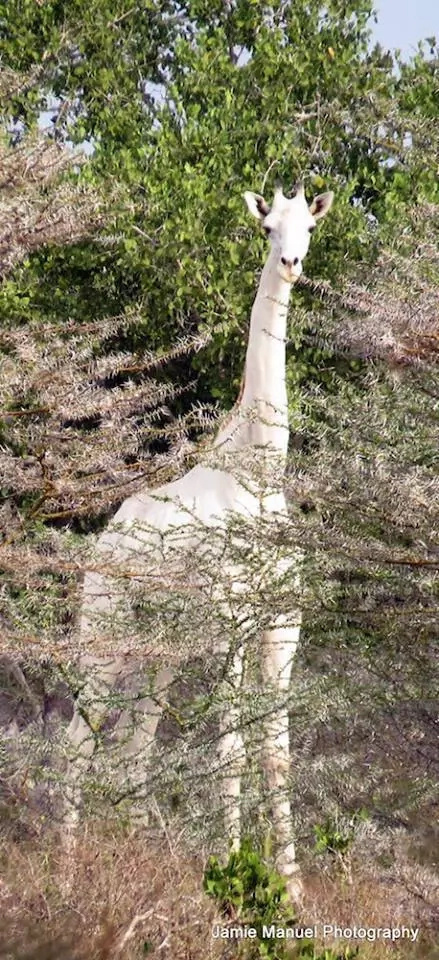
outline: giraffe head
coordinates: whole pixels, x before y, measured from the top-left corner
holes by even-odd
[[[269,206],[261,195],[248,191],[243,194],[251,214],[261,221],[263,228],[269,237],[271,246],[277,258],[277,270],[281,277],[289,283],[295,282],[301,275],[303,261],[308,251],[311,234],[316,225],[316,221],[324,217],[332,205],[333,193],[329,192],[316,196],[310,204],[306,201],[303,184],[298,184],[292,198],[285,197],[280,186],[276,189],[272,206]]]

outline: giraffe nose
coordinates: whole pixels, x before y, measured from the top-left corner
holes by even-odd
[[[291,260],[284,257],[281,257],[281,263],[285,266],[287,266],[291,270],[293,266],[297,266],[299,263],[299,258],[297,257]]]

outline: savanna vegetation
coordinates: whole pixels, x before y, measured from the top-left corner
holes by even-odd
[[[196,651],[164,721],[149,783],[150,827],[138,831],[111,773],[120,761],[111,726],[130,693],[118,690],[107,727],[99,732],[97,761],[86,792],[86,810],[73,887],[64,883],[68,866],[56,835],[64,766],[62,735],[79,682],[74,666],[81,579],[93,539],[128,494],[178,476],[190,468],[239,390],[251,306],[266,241],[247,219],[241,193],[250,188],[270,196],[277,178],[287,191],[303,177],[308,195],[334,189],[334,209],[313,238],[305,274],[293,292],[289,320],[288,371],[291,431],[287,486],[290,509],[288,541],[304,548],[303,634],[289,701],[292,751],[291,788],[299,853],[307,878],[303,917],[312,924],[329,915],[345,924],[411,924],[422,929],[417,944],[361,944],[360,956],[435,958],[439,902],[438,827],[438,403],[439,51],[435,38],[427,38],[409,62],[370,43],[373,7],[369,0],[303,0],[262,4],[257,0],[124,2],[119,0],[9,0],[0,3],[0,364],[0,484],[1,488],[0,605],[1,734],[2,956],[31,957],[30,941],[38,941],[38,957],[235,956],[232,946],[210,941],[211,925],[224,909],[220,886],[202,891],[207,855],[225,850],[210,761],[215,717],[214,679]],[[167,600],[154,610],[143,603],[135,643],[139,657],[157,619],[166,624],[167,643],[182,644],[184,619],[165,614]],[[249,769],[245,805],[252,843],[270,863],[269,818],[256,798]],[[269,695],[251,686],[245,723],[258,725]],[[266,889],[277,891],[278,879],[258,862]],[[243,893],[227,919],[243,918]],[[257,602],[269,610],[276,597],[263,596]]]

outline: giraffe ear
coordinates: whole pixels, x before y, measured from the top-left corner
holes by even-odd
[[[249,210],[257,219],[262,220],[269,214],[270,208],[264,199],[262,195],[257,194],[247,190],[243,195]]]
[[[333,191],[316,196],[309,206],[309,210],[312,216],[317,220],[323,218],[328,212],[332,205],[334,196]]]

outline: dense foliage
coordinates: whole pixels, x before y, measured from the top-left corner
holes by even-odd
[[[370,0],[262,4],[256,0],[126,3],[121,0],[10,0],[0,4],[0,96],[3,118],[0,172],[11,227],[1,231],[0,341],[2,370],[1,473],[3,527],[1,611],[4,649],[67,655],[74,649],[75,615],[86,533],[98,529],[129,492],[183,472],[197,457],[195,441],[235,399],[241,377],[251,303],[265,242],[247,221],[241,196],[246,187],[270,195],[278,177],[287,189],[303,175],[308,193],[335,190],[335,208],[313,239],[304,281],[293,290],[288,361],[292,438],[287,486],[291,505],[290,541],[306,547],[303,646],[298,661],[291,703],[297,826],[302,847],[309,847],[314,824],[366,808],[369,818],[357,843],[386,856],[383,827],[412,836],[416,854],[430,864],[438,770],[436,751],[438,552],[438,210],[438,49],[433,38],[406,64],[369,42]],[[202,821],[205,784],[191,779],[191,750],[172,772],[172,804]],[[185,719],[189,742],[201,712],[206,728],[212,704],[204,690]],[[252,689],[250,717],[256,722],[265,704]],[[71,145],[87,145],[88,161],[72,162]],[[42,110],[52,118],[45,138],[35,129]],[[22,691],[32,689],[33,675],[24,670]]]

